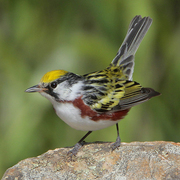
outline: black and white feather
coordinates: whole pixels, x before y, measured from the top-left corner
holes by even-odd
[[[123,70],[124,74],[126,74],[128,78],[128,80],[132,80],[132,77],[134,69],[134,57],[137,50],[143,38],[147,32],[152,23],[152,19],[148,17],[141,18],[143,17],[139,16],[135,16],[131,22],[125,38],[121,46],[118,51],[116,56],[111,63],[112,65],[117,66],[121,66]]]

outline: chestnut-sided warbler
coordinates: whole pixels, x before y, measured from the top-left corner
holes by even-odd
[[[150,88],[144,88],[138,83],[132,80],[134,65],[134,56],[144,36],[148,30],[152,22],[152,19],[148,17],[135,16],[131,22],[126,36],[121,46],[118,51],[116,56],[111,63],[106,69],[83,75],[79,75],[63,70],[56,70],[48,72],[43,76],[39,84],[27,89],[26,92],[38,92],[52,103],[57,115],[66,123],[73,128],[84,131],[88,131],[69,153],[72,155],[76,155],[78,151],[83,144],[84,139],[93,131],[105,128],[116,124],[117,132],[117,137],[116,141],[112,146],[113,150],[120,146],[121,140],[119,134],[118,123],[128,112],[130,108],[146,101],[155,96],[161,95],[159,93]]]

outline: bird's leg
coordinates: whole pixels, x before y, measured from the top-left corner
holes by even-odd
[[[88,131],[78,142],[79,143],[76,143],[73,149],[69,151],[68,150],[68,154],[70,154],[76,156],[77,153],[79,149],[83,146],[83,142],[86,137],[90,134],[92,133],[92,131]]]
[[[114,150],[120,146],[121,142],[121,140],[119,134],[119,130],[118,123],[116,123],[117,134],[117,138],[115,143],[113,143],[111,147],[112,147],[112,150]]]

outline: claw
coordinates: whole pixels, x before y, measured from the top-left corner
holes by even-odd
[[[119,130],[118,123],[116,123],[117,134],[117,138],[115,143],[113,143],[111,147],[112,148],[112,152],[113,151],[118,148],[121,144],[121,140],[119,134]]]
[[[119,136],[118,136],[115,143],[113,143],[111,147],[112,148],[112,152],[113,151],[118,148],[121,144],[121,140]]]
[[[68,152],[67,154],[71,156],[76,156],[79,150],[82,146],[82,144],[78,142],[79,143],[76,143],[73,149],[69,151]]]
[[[74,148],[67,153],[68,155],[71,154],[70,157],[71,155],[71,159],[73,155],[76,156],[80,148],[83,146],[84,140],[88,135],[92,133],[92,131],[88,131],[80,140],[79,142],[75,144]]]

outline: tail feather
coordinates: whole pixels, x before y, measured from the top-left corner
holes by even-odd
[[[121,46],[118,51],[116,56],[111,63],[111,65],[116,66],[121,66],[124,73],[127,75],[128,79],[128,80],[132,80],[132,76],[134,68],[134,56],[143,38],[147,32],[150,26],[151,26],[152,20],[150,17],[146,17],[142,18],[141,16],[135,16],[131,22],[125,38]]]

